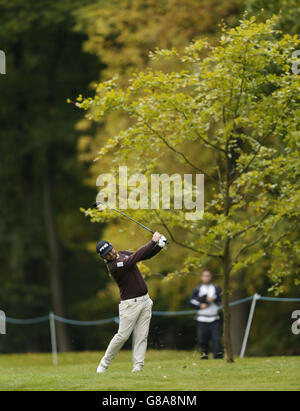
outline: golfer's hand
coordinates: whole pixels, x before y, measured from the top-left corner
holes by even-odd
[[[204,303],[201,303],[200,306],[201,309],[204,309],[208,307],[208,304]]]
[[[161,236],[161,234],[157,232],[156,231],[153,235],[152,240],[156,242],[158,242]]]
[[[162,248],[168,243],[166,237],[165,238],[162,234],[158,242],[158,245]]]

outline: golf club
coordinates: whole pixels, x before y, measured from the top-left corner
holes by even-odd
[[[108,206],[111,210],[112,210],[131,220],[145,229],[153,234],[154,234],[154,231],[147,227],[141,223],[137,221],[131,217],[122,212],[121,211],[110,206],[106,203],[104,203],[100,201],[97,201],[93,203],[93,208],[97,208],[99,211],[103,211],[97,207],[100,205]],[[166,244],[168,244],[168,241],[166,241]]]

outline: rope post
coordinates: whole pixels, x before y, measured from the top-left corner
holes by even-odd
[[[53,312],[50,312],[49,315],[50,329],[51,341],[52,355],[53,365],[56,366],[58,365],[57,348],[56,336],[55,323],[55,317]]]
[[[6,334],[6,316],[4,311],[0,310],[0,334]]]
[[[240,355],[240,358],[244,358],[245,353],[247,345],[249,335],[252,322],[254,314],[254,312],[257,300],[261,298],[261,297],[259,294],[255,293],[252,298],[252,302],[249,315],[247,324],[244,337]]]

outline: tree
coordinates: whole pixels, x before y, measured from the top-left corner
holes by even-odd
[[[131,73],[135,70],[143,70],[147,67],[158,67],[164,70],[170,69],[168,60],[155,61],[149,57],[149,52],[157,47],[163,48],[176,46],[180,50],[192,40],[201,35],[208,36],[210,42],[215,43],[220,29],[219,25],[223,18],[229,26],[238,24],[238,16],[244,2],[240,0],[219,0],[211,2],[211,0],[164,0],[159,2],[151,0],[115,0],[107,2],[102,2],[82,8],[76,12],[78,30],[86,32],[87,38],[84,44],[84,50],[98,56],[100,61],[105,64],[105,69],[100,73],[102,81],[117,74],[119,78],[119,84],[126,85]],[[92,161],[97,154],[98,147],[121,130],[129,125],[128,118],[119,112],[114,112],[101,120],[97,127],[91,127],[91,123],[86,118],[77,123],[82,135],[79,146],[79,159],[89,167],[91,177],[90,182],[91,186],[95,187],[96,178],[105,168],[109,169],[112,159],[109,154],[99,162]],[[126,243],[126,235],[132,234],[131,242],[134,247],[144,240],[144,233],[129,224],[130,229],[126,234],[117,219],[116,225],[108,225],[105,229],[105,235],[109,238],[116,238],[116,246]],[[183,259],[187,250],[182,249],[180,253],[175,249],[169,251],[169,256],[161,257],[154,267],[164,270],[175,270],[177,259]],[[169,167],[173,166],[173,159],[171,155],[164,158]],[[211,153],[207,149],[204,154],[210,159]],[[174,65],[176,61],[172,61],[172,70],[177,69]],[[185,302],[188,296],[183,296]],[[184,172],[184,166],[180,171]]]
[[[300,25],[300,13],[299,4],[298,0],[246,0],[245,5],[246,10],[252,15],[260,16],[260,18],[269,18],[275,14],[279,16],[278,23],[278,27],[284,32],[289,33],[292,35],[299,33]]]
[[[102,1],[83,8],[76,12],[78,30],[87,32],[88,38],[84,45],[84,50],[99,56],[100,61],[107,65],[101,75],[109,78],[117,73],[124,79],[133,70],[142,69],[150,63],[148,53],[156,47],[165,48],[170,48],[174,46],[181,48],[198,36],[205,34],[213,41],[219,29],[219,24],[222,19],[228,24],[233,25],[237,22],[237,17],[243,6],[243,0],[219,0],[215,1],[207,0],[163,0],[159,2],[155,0],[111,0],[106,2]]]
[[[192,273],[209,260],[215,259],[222,268],[223,282],[224,337],[227,362],[233,361],[230,333],[230,322],[229,301],[231,291],[230,282],[232,275],[267,257],[271,260],[275,249],[290,256],[291,249],[294,257],[299,261],[299,239],[293,236],[299,213],[295,211],[299,195],[299,149],[299,114],[299,77],[291,72],[292,52],[299,44],[298,36],[283,35],[274,28],[277,21],[275,17],[263,23],[257,23],[255,18],[244,19],[237,28],[225,29],[218,45],[214,47],[201,39],[191,43],[181,54],[174,48],[170,50],[159,50],[152,54],[153,59],[163,58],[182,62],[183,70],[172,72],[148,70],[134,75],[126,89],[120,88],[115,79],[98,84],[94,98],[79,97],[76,106],[89,111],[88,116],[96,121],[115,111],[120,111],[130,118],[130,126],[116,135],[100,150],[98,158],[103,158],[108,151],[114,152],[115,161],[110,171],[117,175],[117,165],[129,164],[131,173],[141,170],[149,176],[166,154],[171,152],[177,160],[194,173],[204,173],[206,181],[206,194],[205,211],[202,220],[190,221],[185,220],[185,210],[131,211],[136,217],[161,223],[171,241],[190,250],[190,255],[179,270]],[[111,213],[99,213],[89,209],[85,212],[94,221],[109,220]],[[215,163],[207,165],[200,155],[204,147],[211,150],[215,158]],[[284,267],[285,275],[292,276],[289,265]],[[193,155],[187,156],[186,147],[193,148]],[[204,51],[209,54],[202,58]]]
[[[74,280],[68,279],[67,273],[74,260],[86,267],[87,261],[79,262],[83,254],[77,252],[76,244],[81,244],[93,231],[84,227],[78,211],[81,204],[91,198],[92,192],[81,182],[86,173],[84,167],[76,161],[76,146],[78,135],[73,128],[79,117],[66,103],[66,98],[88,88],[88,83],[98,74],[101,65],[96,58],[81,52],[81,46],[85,38],[85,34],[73,32],[75,21],[72,11],[92,2],[83,0],[52,2],[47,0],[42,2],[13,0],[9,2],[0,0],[1,19],[0,32],[1,46],[7,54],[7,74],[0,77],[1,163],[0,168],[2,221],[0,234],[1,248],[1,301],[7,303],[6,307],[11,316],[34,317],[49,312],[50,307],[56,314],[64,315],[67,309]],[[59,349],[64,350],[69,348],[67,332],[64,324],[58,324]],[[43,348],[31,345],[31,339],[26,338],[27,350]]]

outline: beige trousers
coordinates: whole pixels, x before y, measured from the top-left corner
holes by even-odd
[[[133,339],[133,362],[134,366],[143,366],[147,347],[147,339],[152,313],[152,308],[153,302],[147,293],[145,296],[139,297],[132,299],[122,301],[119,305],[119,327],[118,332],[112,339],[100,363],[107,367],[129,338],[134,330]]]

